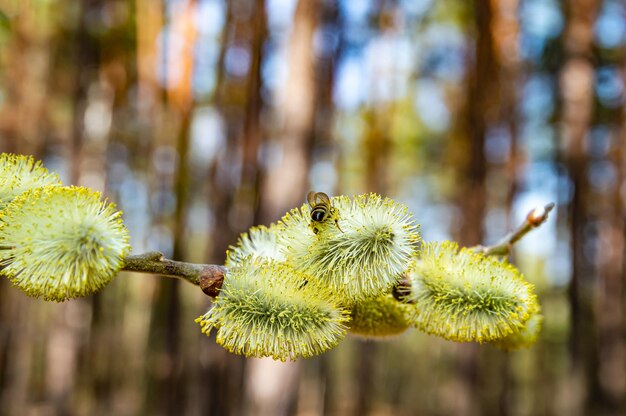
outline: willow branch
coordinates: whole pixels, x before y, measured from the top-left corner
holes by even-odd
[[[216,297],[222,285],[227,270],[224,266],[205,264],[199,264],[176,261],[165,258],[163,253],[154,251],[141,254],[128,256],[125,260],[122,270],[135,272],[156,274],[181,279],[198,286],[202,289],[204,293],[212,297]]]
[[[529,232],[538,227],[546,221],[550,212],[551,212],[555,205],[554,203],[550,203],[542,207],[537,207],[529,212],[524,222],[515,230],[511,232],[504,237],[496,244],[489,246],[478,246],[474,247],[474,250],[479,251],[487,255],[493,255],[506,256],[510,254],[512,246]]]
[[[168,259],[160,252],[153,251],[137,255],[128,256],[121,270],[155,274],[181,279],[200,287],[206,295],[213,297],[217,296],[222,285],[227,270],[224,266],[205,264],[199,264],[176,261]],[[523,224],[507,235],[495,245],[489,246],[477,246],[473,249],[488,255],[509,255],[512,245],[521,239],[530,231],[545,222],[555,204],[551,203],[541,207],[536,208],[529,212]],[[403,292],[409,289],[400,283],[394,290],[394,297],[403,298]]]

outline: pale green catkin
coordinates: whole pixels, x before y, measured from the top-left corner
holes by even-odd
[[[213,306],[207,313],[196,320],[202,327],[202,331],[208,335],[214,328],[217,332],[216,341],[230,352],[250,357],[269,357],[282,361],[317,355],[336,346],[345,335],[348,312],[340,307],[329,290],[309,281],[308,277],[296,271],[287,265],[274,260],[250,258],[237,262],[237,265],[229,270],[219,295]]]
[[[402,333],[412,325],[411,319],[414,313],[415,306],[403,303],[395,299],[390,295],[383,295],[378,297],[357,302],[351,309],[350,333],[369,338],[384,337],[392,336]]]
[[[423,245],[421,254],[409,274],[412,283],[411,298],[415,303],[419,312],[415,317],[416,327],[428,333],[459,342],[485,342],[503,338],[520,331],[528,320],[539,308],[533,286],[525,281],[517,269],[509,264],[473,251],[467,248],[460,249],[455,242],[431,242]]]
[[[40,161],[36,161],[30,156],[18,155],[3,153],[0,156],[0,210],[4,209],[13,199],[28,190],[48,185],[60,185],[61,183],[58,177],[55,173],[51,173],[44,167]]]
[[[0,264],[3,268],[2,272],[19,288],[30,296],[57,301],[89,295],[98,291],[109,283],[122,267],[124,259],[130,250],[128,233],[122,221],[121,214],[113,204],[102,201],[100,193],[81,187],[48,186],[28,190],[13,200],[0,214]]]
[[[331,198],[332,205],[339,213],[339,228],[332,220],[322,224],[319,234],[314,234],[309,227],[311,221],[309,208],[306,204],[299,209],[293,209],[282,218],[279,224],[283,229],[279,236],[285,251],[287,261],[300,271],[312,277],[335,292],[347,304],[378,296],[388,291],[399,279],[401,274],[406,271],[416,251],[419,240],[418,226],[406,207],[388,198],[383,198],[375,194],[366,194],[351,198],[343,196]]]
[[[226,267],[233,267],[248,257],[271,259],[279,261],[284,261],[285,257],[280,245],[278,235],[281,229],[275,223],[269,226],[271,227],[259,226],[250,228],[248,232],[242,234],[239,238],[236,246],[230,246],[227,252],[227,258],[225,264]]]

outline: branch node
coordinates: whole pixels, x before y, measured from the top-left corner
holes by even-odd
[[[212,265],[207,265],[201,270],[199,278],[199,282],[200,287],[204,293],[213,298],[217,296],[222,286],[226,271],[226,268],[222,266]]]

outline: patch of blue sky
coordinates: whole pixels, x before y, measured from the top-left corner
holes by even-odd
[[[264,85],[271,91],[276,92],[282,86],[286,85],[289,72],[287,60],[287,49],[283,46],[272,49],[271,53],[266,54],[262,64],[261,73]]]
[[[529,158],[534,160],[545,159],[551,159],[554,155],[556,151],[557,132],[554,126],[542,121],[530,121],[520,125],[520,141]]]
[[[622,106],[624,102],[624,82],[620,67],[614,66],[606,66],[598,69],[595,74],[595,92],[597,97],[604,106],[610,108],[616,108]]]
[[[373,102],[388,102],[400,99],[406,95],[409,80],[414,64],[412,58],[410,41],[406,38],[392,33],[384,33],[371,40],[364,52],[365,76],[370,87],[367,99]]]
[[[520,55],[523,59],[538,60],[542,57],[544,49],[548,40],[557,37],[562,31],[564,27],[564,17],[557,1],[555,0],[527,0],[522,2],[519,10],[520,32]]]
[[[406,13],[409,17],[414,18],[418,18],[422,17],[427,14],[432,10],[433,6],[433,0],[401,0],[400,2],[402,11]]]
[[[367,24],[368,17],[371,10],[372,2],[364,0],[343,0],[339,2],[340,11],[345,20],[347,25],[363,25]]]
[[[216,81],[216,68],[219,57],[219,44],[217,40],[211,37],[202,37],[196,42],[195,47],[193,85],[194,96],[199,99],[212,93],[215,87]]]
[[[520,103],[523,117],[528,120],[539,121],[545,121],[550,117],[554,110],[555,103],[554,100],[554,81],[548,74],[534,73],[528,79],[522,88],[522,95]]]
[[[403,180],[397,194],[397,200],[407,205],[410,212],[414,213],[416,222],[421,224],[420,231],[423,241],[440,241],[452,239],[451,229],[460,215],[458,211],[458,207],[441,200],[441,195],[437,185],[438,181],[434,177],[437,175],[428,175],[426,174],[413,177]]]
[[[332,161],[328,160],[319,160],[321,161],[314,162],[309,173],[309,177],[310,189],[319,190],[328,194],[332,195],[338,181],[338,174]]]
[[[432,131],[440,133],[443,132],[449,128],[451,115],[445,100],[444,92],[441,85],[436,80],[430,79],[418,79],[416,82],[414,104],[415,110],[426,127]]]
[[[602,6],[594,27],[594,33],[596,41],[600,46],[608,49],[617,48],[626,44],[626,8],[623,1],[614,1],[606,0]]]
[[[219,38],[223,30],[223,27],[225,23],[225,5],[223,1],[217,0],[200,0],[197,5],[195,19],[197,30],[200,36],[208,36],[216,38]]]
[[[456,25],[447,24],[431,24],[424,31],[420,33],[419,40],[421,52],[415,55],[420,57],[420,71],[425,75],[437,77],[452,82],[459,82],[465,73],[466,65],[466,47],[467,43],[464,35]]]
[[[294,0],[267,0],[266,8],[267,12],[268,25],[270,26],[272,32],[287,32],[291,31],[293,23],[293,19],[297,2]]]
[[[519,16],[522,32],[531,35],[542,38],[553,38],[559,35],[563,29],[564,25],[564,18],[558,3],[556,0],[527,0],[522,2],[519,11]]]
[[[224,121],[219,113],[214,107],[208,106],[202,106],[195,109],[193,115],[190,133],[190,156],[191,162],[200,166],[207,166],[223,152],[225,148],[225,132]]]
[[[333,98],[335,103],[339,109],[349,111],[354,111],[362,105],[366,97],[368,83],[365,77],[365,69],[362,62],[363,60],[359,54],[349,53],[344,55],[338,64],[336,72],[336,81],[333,93]]]

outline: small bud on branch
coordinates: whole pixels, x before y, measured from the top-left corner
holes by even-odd
[[[473,249],[486,255],[493,255],[506,256],[510,254],[512,245],[524,237],[527,233],[543,224],[547,219],[549,214],[555,206],[555,203],[550,203],[542,207],[537,207],[529,212],[524,222],[515,230],[511,232],[494,245],[490,246],[476,246]]]

